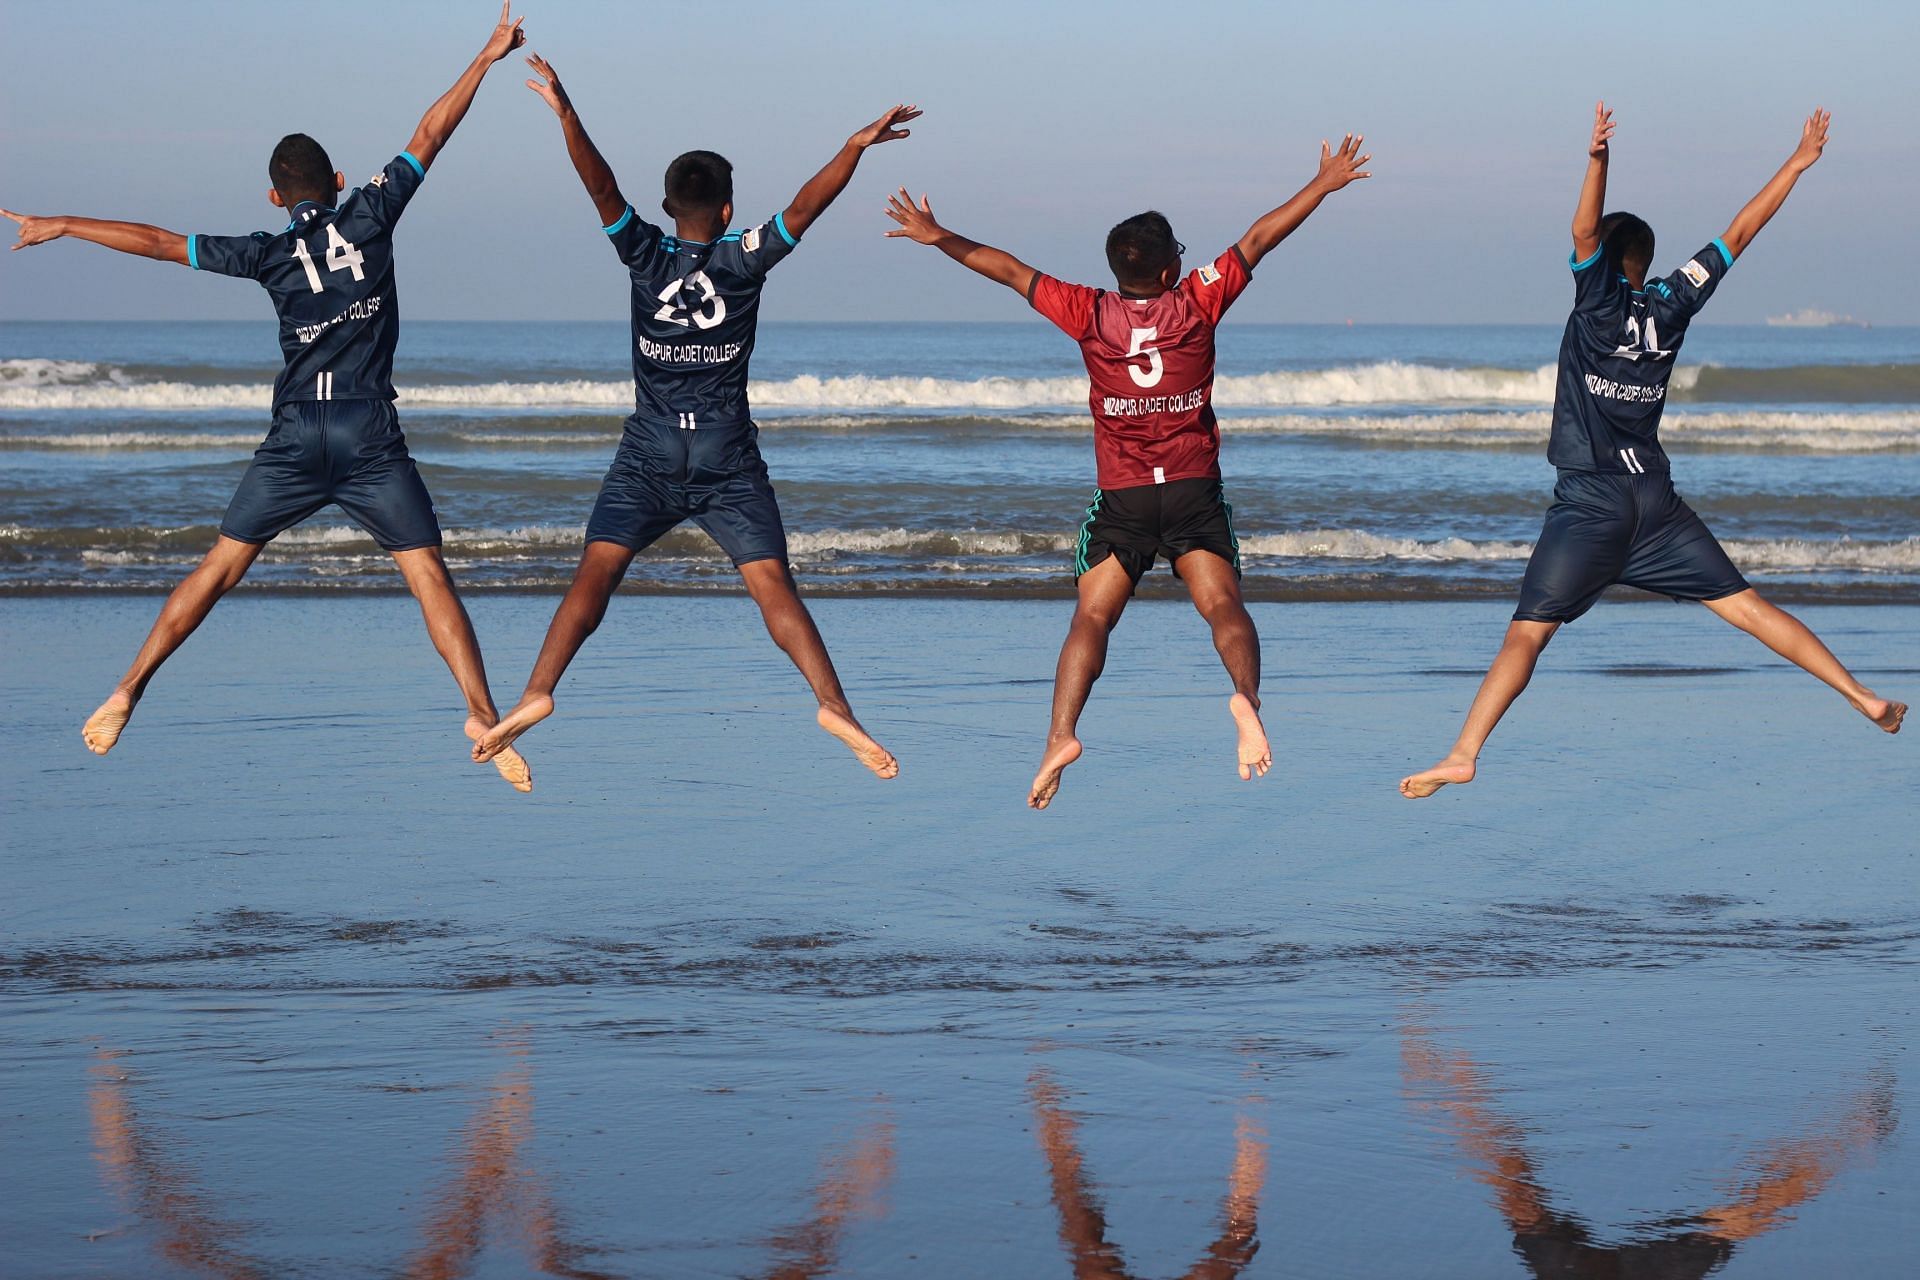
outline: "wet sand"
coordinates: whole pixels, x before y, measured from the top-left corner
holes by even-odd
[[[1920,1145],[1913,1142],[1920,868],[1912,733],[1888,740],[1823,689],[1695,608],[1610,603],[1561,637],[1469,787],[1408,803],[1393,784],[1445,748],[1505,621],[1499,605],[1261,605],[1276,773],[1253,785],[1236,778],[1224,683],[1191,609],[1148,601],[1129,612],[1083,727],[1088,753],[1048,812],[1025,810],[1064,603],[826,600],[817,611],[860,714],[905,766],[881,784],[813,726],[809,699],[742,599],[621,598],[562,689],[559,715],[523,740],[539,789],[524,798],[461,758],[458,706],[407,600],[239,597],[229,602],[164,673],[113,755],[90,758],[76,732],[139,641],[155,599],[28,599],[0,602],[10,752],[0,762],[5,899],[0,954],[0,1229],[7,1276],[1352,1276],[1907,1276],[1920,1219]],[[1912,695],[1919,609],[1809,608],[1805,615],[1872,685]],[[496,596],[474,604],[500,695],[517,689],[552,602]]]

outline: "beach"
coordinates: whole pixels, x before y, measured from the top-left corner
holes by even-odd
[[[813,725],[810,698],[740,597],[623,593],[561,688],[558,714],[521,741],[536,774],[530,797],[464,760],[455,693],[405,597],[352,591],[238,592],[163,672],[113,755],[87,756],[77,728],[119,673],[158,601],[137,592],[23,595],[0,603],[11,748],[0,767],[5,854],[0,1219],[9,1275],[48,1276],[622,1275],[1067,1276],[1099,1264],[1115,1274],[1369,1277],[1599,1275],[1625,1257],[1666,1274],[1903,1276],[1920,1211],[1914,966],[1920,959],[1920,842],[1912,835],[1912,741],[1880,735],[1828,691],[1693,606],[1611,600],[1560,636],[1468,786],[1409,803],[1393,785],[1448,744],[1511,607],[1491,601],[1258,604],[1276,772],[1253,785],[1235,777],[1224,678],[1190,607],[1145,599],[1128,612],[1082,728],[1088,751],[1050,811],[1024,809],[1067,601],[886,594],[816,600],[816,612],[861,717],[903,760],[899,780],[877,782]],[[1802,613],[1867,682],[1889,694],[1916,688],[1915,607],[1814,604]],[[471,604],[498,696],[511,700],[552,608],[550,596],[477,593]]]

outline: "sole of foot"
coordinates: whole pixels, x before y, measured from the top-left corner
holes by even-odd
[[[476,763],[491,762],[525,731],[552,714],[554,704],[551,696],[542,695],[523,700],[496,724],[475,740],[472,757]]]
[[[1476,768],[1473,763],[1459,764],[1444,763],[1405,778],[1398,784],[1402,796],[1413,799],[1427,798],[1446,785],[1465,785],[1475,778]]]
[[[493,756],[491,761],[499,775],[517,791],[527,793],[533,790],[531,770],[527,761],[513,747],[506,747]],[[465,725],[466,736],[477,743],[490,728],[478,719],[470,718]]]
[[[860,763],[882,779],[893,779],[900,771],[899,762],[891,753],[875,740],[852,717],[822,707],[815,716],[820,727],[848,747]]]
[[[1257,776],[1264,777],[1272,766],[1270,745],[1256,706],[1247,696],[1235,693],[1230,700],[1229,707],[1238,732],[1238,772],[1242,780],[1250,780]]]
[[[90,752],[104,756],[116,745],[134,710],[135,702],[128,694],[116,693],[100,706],[86,721],[82,730],[83,741]]]
[[[1079,739],[1071,737],[1049,747],[1031,786],[1027,803],[1031,809],[1045,810],[1055,797],[1061,785],[1063,771],[1080,758],[1083,749]]]
[[[1899,734],[1908,708],[1906,704],[1893,701],[1887,701],[1881,714],[1874,715],[1863,710],[1876,725],[1889,734]]]

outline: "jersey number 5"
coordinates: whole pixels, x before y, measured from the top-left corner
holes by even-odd
[[[702,270],[671,282],[657,294],[657,299],[663,304],[655,314],[654,319],[687,327],[690,322],[702,329],[710,329],[722,322],[726,315],[726,306],[708,275]],[[683,289],[688,286],[698,289],[700,296],[689,305],[682,302]]]
[[[329,272],[350,270],[354,281],[364,280],[363,255],[343,237],[335,226],[329,224],[327,228],[328,244],[324,257]],[[323,291],[323,284],[317,267],[304,241],[296,236],[293,255],[302,265],[312,292],[319,293]]]
[[[1147,357],[1149,363],[1144,369],[1131,363],[1127,367],[1133,382],[1141,388],[1150,388],[1161,382],[1164,372],[1163,362],[1158,347],[1147,345],[1157,339],[1157,327],[1132,328],[1130,348],[1127,353],[1128,360],[1141,356]]]

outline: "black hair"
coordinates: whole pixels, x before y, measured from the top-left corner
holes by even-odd
[[[1107,259],[1117,281],[1123,285],[1148,285],[1157,281],[1162,272],[1178,258],[1183,249],[1175,238],[1169,220],[1162,214],[1151,210],[1126,219],[1111,229],[1106,242]]]
[[[712,151],[696,150],[684,153],[673,160],[666,170],[664,185],[664,206],[669,215],[677,218],[702,215],[717,215],[733,198],[732,165],[722,156]]]
[[[304,200],[312,200],[329,205],[336,190],[334,180],[335,168],[323,147],[311,137],[301,132],[284,136],[274,149],[269,162],[269,175],[272,185],[289,207]]]
[[[1655,249],[1655,235],[1649,224],[1637,216],[1627,212],[1617,212],[1605,215],[1601,228],[1603,246],[1610,260],[1622,265],[1632,264],[1643,275],[1651,266]]]

